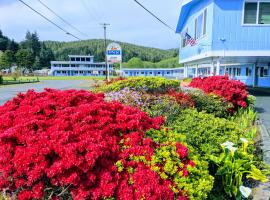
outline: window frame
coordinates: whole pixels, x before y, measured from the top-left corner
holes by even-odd
[[[194,20],[194,38],[196,41],[200,40],[200,39],[205,37],[207,34],[207,16],[208,12],[207,10],[209,9],[205,8],[199,12],[196,16]],[[201,29],[202,29],[201,31],[202,35],[197,38],[196,39],[197,35],[197,30],[198,20],[201,15],[202,15],[202,22],[201,26],[202,24]]]
[[[269,67],[267,66],[263,66],[258,68],[258,72],[259,78],[268,78],[269,74]],[[266,70],[266,74],[265,72]]]
[[[246,77],[252,77],[252,67],[246,67],[245,73]]]
[[[242,16],[242,26],[270,26],[270,22],[269,24],[260,24],[259,21],[260,3],[270,3],[270,0],[245,0],[243,1]],[[256,19],[256,23],[255,24],[247,23],[244,22],[245,18],[245,9],[246,3],[257,3]]]

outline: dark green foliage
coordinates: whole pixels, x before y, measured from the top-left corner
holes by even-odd
[[[153,117],[162,116],[165,118],[167,126],[169,124],[173,124],[174,122],[178,117],[183,109],[176,101],[174,98],[167,95],[153,96],[155,95],[149,95],[148,100],[148,104],[145,104],[140,108],[144,111],[150,116]]]
[[[190,92],[190,96],[195,103],[195,106],[198,111],[204,111],[207,113],[209,113],[214,115],[217,117],[221,117],[225,118],[229,115],[228,110],[233,107],[232,104],[229,103],[224,99],[216,95],[212,94],[205,94],[199,91],[192,91],[194,92]]]
[[[19,44],[17,43],[13,40],[12,40],[8,42],[7,50],[9,50],[13,52],[14,53],[16,53],[17,52],[19,48]]]
[[[39,38],[36,32],[32,33],[29,32],[29,30],[26,34],[25,40],[22,42],[21,43],[21,48],[24,49],[29,49],[32,53],[34,57],[34,58],[38,56],[39,56],[41,49],[41,41],[40,43]]]
[[[66,60],[69,54],[85,55],[88,54],[94,55],[96,61],[104,61],[104,41],[100,39],[92,39],[94,40],[89,40],[70,42],[64,42],[46,41],[45,43],[48,48],[51,48],[54,53],[56,60]],[[123,61],[126,62],[132,58],[137,57],[144,61],[158,62],[164,59],[173,57],[177,55],[177,49],[163,50],[155,48],[151,48],[130,44],[128,43],[118,42],[121,46],[123,50]],[[108,43],[113,41],[109,40]]]
[[[28,49],[20,49],[16,54],[16,58],[18,67],[22,68],[26,68],[30,70],[34,69],[32,68],[35,60],[35,58],[31,51]]]
[[[3,84],[3,78],[1,74],[0,77],[0,84]]]
[[[0,51],[4,51],[8,49],[7,48],[9,41],[8,37],[7,37],[3,35],[1,29],[0,31]]]
[[[13,64],[15,59],[14,52],[10,51],[11,50],[7,50],[3,53],[1,53],[0,58],[0,69],[3,69],[10,68],[12,64]]]
[[[174,122],[174,123],[170,125],[173,130],[181,134],[186,135],[188,145],[190,145],[202,156],[208,157],[210,155],[218,155],[221,150],[220,145],[228,140],[232,142],[238,141],[238,138],[245,133],[239,128],[238,124],[232,121],[226,119],[220,118],[215,117],[214,115],[201,112],[191,109],[187,109],[182,112]]]

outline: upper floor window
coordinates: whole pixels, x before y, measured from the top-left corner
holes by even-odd
[[[263,1],[253,2],[249,1],[251,2],[245,2],[244,11],[244,24],[270,24],[270,2]]]
[[[206,29],[207,13],[207,9],[205,9],[195,20],[195,39],[199,39],[200,38],[206,34]]]

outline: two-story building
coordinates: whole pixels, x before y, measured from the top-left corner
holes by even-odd
[[[197,42],[191,45],[187,43],[186,37],[182,37],[181,45],[179,53],[180,63],[184,65],[184,76],[189,77],[219,75],[228,75],[235,79],[240,80],[247,85],[253,86],[270,87],[270,0],[183,0],[176,32],[181,34],[188,33]]]
[[[51,61],[51,71],[50,69],[49,75],[56,76],[105,76],[106,74],[106,66],[105,62],[101,62],[101,63],[94,62],[94,56],[86,55],[69,55],[69,60],[67,61]],[[108,65],[111,76],[113,73],[113,65],[109,63]]]

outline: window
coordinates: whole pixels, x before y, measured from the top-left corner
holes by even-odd
[[[207,29],[206,28],[207,24],[206,26],[207,18],[207,9],[205,9],[204,12],[204,22],[203,31],[203,35],[206,35],[206,31]]]
[[[241,76],[241,68],[236,68],[236,76]]]
[[[259,73],[260,77],[268,77],[268,67],[260,67],[259,69]]]
[[[71,57],[71,61],[75,61],[75,58],[73,57]]]
[[[200,14],[198,18],[195,19],[195,39],[196,39],[200,38],[203,34],[203,28],[202,30],[203,24],[203,14]]]
[[[244,23],[247,24],[256,24],[257,18],[257,2],[255,3],[248,2],[248,4],[246,1],[245,5],[244,18]]]
[[[270,2],[268,3],[264,2],[261,2],[259,6],[259,24],[270,24]]]
[[[246,70],[246,76],[248,77],[252,76],[252,68],[251,67],[247,67]]]
[[[81,58],[81,61],[84,62],[85,62],[85,58]]]
[[[90,58],[86,58],[86,61],[89,62],[90,62]]]
[[[237,76],[241,76],[241,68],[237,67],[239,68],[233,67],[227,67],[226,70],[226,74],[228,74],[228,75],[233,77]]]
[[[205,9],[195,20],[195,37],[193,38],[198,39],[200,38],[206,34],[207,16],[207,9]]]
[[[76,58],[76,61],[80,61],[80,58]]]
[[[267,2],[259,1],[257,2],[245,2],[244,9],[244,24],[270,24],[270,2]]]

